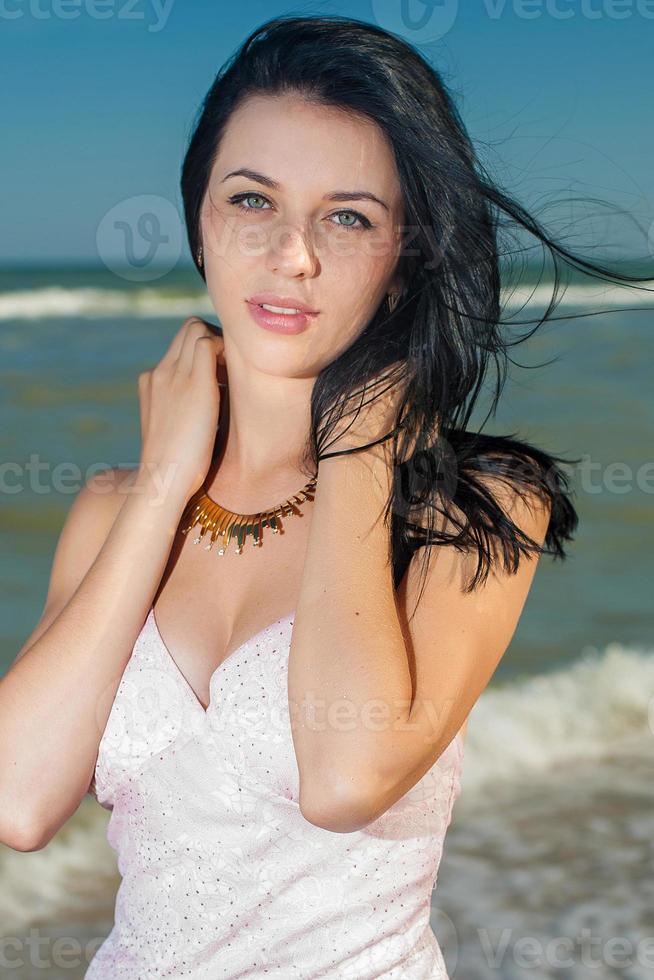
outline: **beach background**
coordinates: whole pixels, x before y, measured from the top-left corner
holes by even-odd
[[[483,431],[514,434],[572,462],[567,466],[581,523],[565,563],[543,557],[510,648],[469,718],[462,782],[433,898],[432,922],[453,979],[643,980],[654,975],[654,608],[652,588],[654,293],[608,286],[575,273],[555,317],[512,355],[528,369],[513,367],[497,414]],[[90,48],[62,60],[43,137],[59,129],[52,159],[40,157],[14,139],[7,153],[22,195],[6,195],[6,234],[0,243],[0,459],[3,477],[0,498],[0,675],[7,669],[41,614],[56,540],[81,481],[101,466],[136,466],[139,454],[138,373],[157,362],[184,318],[195,313],[217,322],[209,297],[184,248],[175,180],[189,117],[218,66],[249,28],[281,9],[253,3],[247,13],[225,12],[225,38],[210,50],[200,21],[176,8],[158,32],[131,25],[17,21],[8,67],[21,79],[21,56],[37,76],[22,88],[18,104],[45,79],[38,53],[44,32],[70,46],[87,29]],[[24,854],[0,845],[0,978],[82,978],[92,956],[111,928],[118,873],[105,833],[109,814],[89,797],[44,850]],[[552,191],[551,159],[564,177],[586,166],[584,192],[632,207],[641,227],[609,226],[572,207],[570,183],[567,246],[614,241],[614,250],[588,256],[635,275],[653,272],[647,201],[620,198],[625,188],[639,182],[647,160],[651,188],[651,127],[634,127],[639,145],[619,153],[622,118],[614,101],[627,84],[597,75],[605,111],[581,164],[547,139],[556,126],[555,113],[522,145],[505,149],[515,177],[530,163],[540,179],[529,185],[532,205],[540,187]],[[91,122],[91,102],[63,103],[85,62],[104,38],[112,58],[124,37],[150,67],[158,44],[200,43],[195,62],[175,60],[177,102],[152,91],[162,141],[152,143],[152,103],[132,106],[134,86],[145,66],[125,68],[122,90],[112,90],[104,120]],[[500,72],[526,68],[520,84],[543,98],[533,61],[544,59],[555,31],[562,64],[567,43],[579,54],[578,22],[543,19],[522,45],[509,44],[527,24],[480,15],[476,26],[492,33]],[[541,314],[551,295],[551,272],[526,263],[515,292],[507,281],[505,317],[523,321]],[[469,14],[459,11],[459,20],[431,40],[454,73],[479,81],[465,59],[479,41]],[[587,59],[620,50],[627,28],[633,71],[643,66],[636,21],[587,22]],[[145,260],[136,215],[151,214],[167,233],[162,266]],[[75,159],[71,177],[62,146],[81,120],[95,128],[97,154]],[[106,133],[113,120],[126,121],[131,111],[144,156],[115,171],[130,132]],[[134,219],[131,263],[126,242],[112,232],[115,215]],[[509,124],[511,96],[497,86],[486,98]],[[369,7],[351,3],[319,8],[372,20]],[[14,120],[18,137],[27,129],[24,101]],[[46,112],[32,104],[31,124],[46,122]],[[217,32],[219,14],[197,3]],[[36,182],[36,163],[48,166],[48,181]],[[612,155],[610,187],[599,163]],[[165,57],[160,52],[156,78],[165,76]],[[583,122],[570,114],[572,133]]]

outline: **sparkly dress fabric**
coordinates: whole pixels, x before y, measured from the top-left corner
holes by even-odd
[[[100,745],[92,791],[99,803],[111,811],[107,833],[122,879],[117,893],[113,928],[90,963],[84,980],[145,980],[149,978],[301,980],[448,980],[444,959],[429,922],[431,896],[454,803],[459,794],[464,745],[458,734],[423,778],[380,817],[357,832],[331,832],[305,821],[299,809],[299,784],[288,709],[287,668],[294,613],[269,626],[232,653],[215,671],[210,681],[210,702],[206,712],[165,646],[151,608],[125,668]]]

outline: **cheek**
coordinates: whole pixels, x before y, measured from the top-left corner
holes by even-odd
[[[314,337],[319,358],[329,363],[352,344],[369,323],[384,295],[383,280],[381,284],[373,278],[368,267],[352,269],[352,265],[340,278],[330,278],[330,286],[319,289],[324,313],[320,320],[321,329],[315,333]]]
[[[347,231],[335,229],[330,233],[324,235],[321,240],[320,249],[324,256],[324,260],[331,265],[346,268],[351,265],[360,269],[362,274],[371,274],[393,264],[397,246],[389,230],[384,227],[379,227],[368,230]]]
[[[247,286],[247,278],[241,274],[239,269],[235,268],[229,257],[219,257],[212,255],[209,261],[205,263],[205,276],[207,290],[216,315],[224,325],[238,322],[243,312],[243,304]]]
[[[334,283],[333,296],[341,309],[349,310],[355,319],[370,318],[385,295],[389,273],[391,267],[386,258],[359,254],[337,271],[333,278]]]
[[[219,215],[211,223],[207,237],[208,253],[205,245],[205,276],[208,287],[214,301],[221,296],[221,305],[232,310],[240,305],[245,288],[251,287],[261,266],[262,258],[261,251],[252,241],[251,236],[244,235],[243,230],[236,227],[232,218],[225,219]]]
[[[245,227],[232,212],[212,206],[206,209],[203,215],[202,225],[204,241],[208,244],[215,261],[225,263],[227,271],[249,261],[254,256],[261,256],[260,240],[261,234],[257,234],[255,229]]]
[[[354,241],[331,243],[325,261],[329,263],[333,278],[337,280],[344,296],[347,292],[349,301],[363,307],[376,306],[383,299],[389,278],[395,266],[398,254],[397,243],[386,229],[376,229],[371,231],[351,236]]]
[[[202,227],[203,239],[205,243],[205,249],[208,248],[214,260],[219,259],[225,255],[225,247],[228,243],[230,238],[228,226],[224,216],[214,208],[210,210],[205,209],[202,221]]]

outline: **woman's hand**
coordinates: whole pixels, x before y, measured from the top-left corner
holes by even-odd
[[[169,486],[173,485],[187,500],[199,489],[209,470],[215,446],[220,406],[219,380],[225,380],[224,341],[220,329],[193,315],[183,323],[160,362],[153,369],[141,373],[138,378],[138,385],[141,419],[141,456],[139,470],[147,479],[155,474]]]

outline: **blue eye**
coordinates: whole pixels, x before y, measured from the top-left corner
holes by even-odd
[[[371,228],[371,223],[364,216],[357,212],[352,210],[343,210],[345,211],[336,212],[336,215],[347,215],[345,216],[356,218],[360,223],[363,228]],[[339,227],[352,228],[356,228],[358,225],[350,224],[343,224],[339,222]]]
[[[227,202],[238,206],[238,210],[244,213],[257,211],[267,210],[262,207],[254,207],[246,206],[240,202],[253,199],[258,199],[267,203],[270,203],[266,197],[260,194],[251,192],[244,192],[231,196]],[[339,227],[356,230],[366,230],[373,227],[372,223],[362,214],[354,210],[347,209],[335,213],[332,217],[339,215],[346,215],[355,219],[360,223],[345,224],[338,222],[335,224]]]
[[[261,195],[253,193],[242,193],[229,198],[229,203],[236,204],[247,199],[259,199],[265,202],[267,199]],[[238,210],[242,211],[263,210],[262,208],[253,208],[240,205]]]

